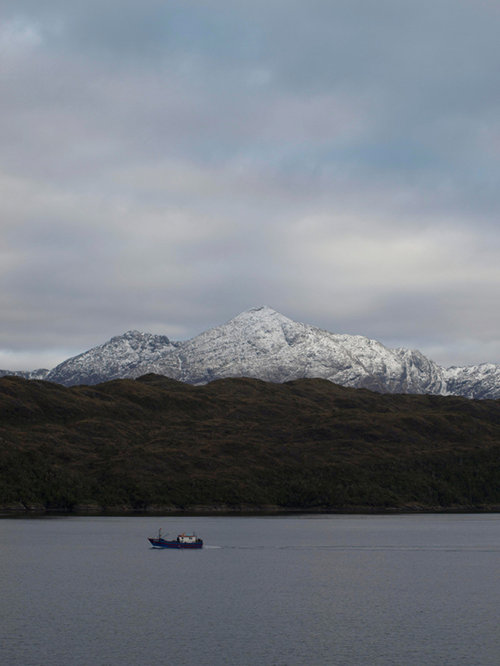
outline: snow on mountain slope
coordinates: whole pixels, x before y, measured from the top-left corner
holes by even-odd
[[[444,371],[448,391],[453,394],[476,399],[500,399],[500,366],[489,363],[484,363],[479,365],[464,367],[452,367]]]
[[[444,392],[444,385],[440,368],[417,352],[403,352],[399,350],[390,350],[380,343],[362,336],[336,335],[312,326],[295,322],[267,307],[259,307],[242,313],[225,324],[207,331],[180,345],[176,351],[152,363],[140,364],[133,373],[157,372],[188,383],[201,384],[216,378],[243,376],[278,382],[301,378],[324,378],[343,385],[392,392]]]
[[[47,380],[66,385],[83,384],[95,384],[117,378],[130,377],[136,365],[143,362],[152,363],[157,359],[175,348],[175,343],[171,343],[168,337],[135,331],[129,331],[123,335],[114,337],[107,342],[63,362],[50,371],[46,377]]]
[[[17,376],[25,379],[44,380],[50,371],[47,369],[38,369],[30,371],[12,371],[0,369],[0,377],[7,376]]]
[[[415,393],[427,393],[447,395],[449,391],[446,382],[445,373],[444,369],[426,357],[419,350],[398,349],[394,351],[400,356],[403,369],[403,373],[400,379],[400,388],[396,391],[390,392]]]
[[[342,385],[393,393],[420,393],[461,395],[472,398],[500,398],[500,366],[492,364],[444,369],[416,350],[390,349],[378,342],[359,335],[336,334],[305,324],[293,321],[268,307],[257,307],[242,313],[224,324],[183,342],[171,342],[167,337],[131,331],[65,361],[49,372],[45,370],[17,373],[0,370],[0,374],[17,374],[23,377],[45,379],[67,385],[97,383],[117,378],[135,377],[152,372],[193,384],[202,384],[218,378],[243,376],[278,382],[302,378],[323,378]]]

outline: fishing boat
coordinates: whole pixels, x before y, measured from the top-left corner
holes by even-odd
[[[196,534],[189,534],[183,533],[178,535],[176,539],[170,540],[162,535],[161,529],[160,528],[157,537],[149,537],[148,540],[154,548],[166,548],[189,549],[201,549],[203,546],[203,540],[197,537]]]

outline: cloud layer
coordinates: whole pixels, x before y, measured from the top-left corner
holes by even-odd
[[[19,368],[53,364],[131,328],[164,333],[174,339],[189,337],[254,305],[266,303],[290,317],[336,332],[364,334],[391,346],[417,347],[442,365],[500,361],[498,295],[500,120],[499,47],[500,10],[495,2],[364,0],[165,2],[159,0],[70,3],[54,0],[7,0],[0,6],[0,308],[0,367]]]

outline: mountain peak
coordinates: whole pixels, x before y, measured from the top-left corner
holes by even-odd
[[[270,307],[266,305],[261,306],[253,307],[240,313],[240,314],[233,318],[246,317],[265,318],[270,316],[274,316],[285,317],[278,312]]]
[[[266,314],[279,314],[273,309],[266,305],[263,305],[259,306],[253,307],[244,312],[251,313],[260,313],[265,315]]]
[[[47,380],[68,385],[77,384],[93,384],[112,379],[131,376],[135,367],[142,363],[152,363],[176,347],[167,336],[144,333],[134,330],[130,330],[123,334],[112,338],[106,342],[60,364],[48,373]]]
[[[266,305],[254,307],[244,311],[229,321],[228,324],[238,324],[243,322],[258,325],[263,323],[274,322],[278,324],[296,324],[296,322]]]
[[[129,340],[138,340],[142,341],[145,340],[160,339],[163,341],[169,341],[168,337],[164,335],[157,335],[149,333],[142,332],[138,330],[132,329],[120,335],[112,337],[108,342],[103,344],[108,344],[113,341]]]

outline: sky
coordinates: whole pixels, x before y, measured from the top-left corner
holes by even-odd
[[[334,332],[365,335],[391,347],[416,348],[443,366],[500,362],[499,254],[500,166],[500,3],[496,0],[168,0],[0,0],[0,369],[48,368],[130,329],[167,335],[172,340],[187,339],[252,307],[265,304],[291,318]]]

